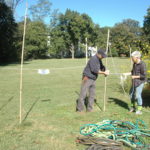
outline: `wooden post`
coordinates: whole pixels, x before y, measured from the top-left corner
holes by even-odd
[[[130,56],[130,66],[132,70],[132,61],[131,57],[132,49],[130,45],[129,44]]]
[[[22,121],[22,90],[23,80],[22,82],[23,78],[23,69],[24,55],[24,51],[25,41],[26,27],[27,13],[28,6],[26,2],[25,16],[24,21],[24,27],[23,36],[22,49],[21,60],[20,75],[20,121],[19,122],[21,125]]]
[[[87,42],[87,38],[85,38],[86,46],[86,65],[88,61],[88,49]]]
[[[103,111],[107,110],[106,109],[106,99],[107,85],[107,75],[105,78],[104,89],[104,93],[103,106]],[[107,41],[106,50],[106,54],[108,54],[109,44],[109,38],[110,30],[108,29]],[[105,65],[107,70],[107,56],[106,58],[106,64]]]

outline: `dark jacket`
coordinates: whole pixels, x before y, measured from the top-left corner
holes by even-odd
[[[96,80],[97,79],[99,70],[104,71],[105,71],[105,67],[102,62],[101,59],[98,58],[96,54],[95,56],[91,57],[91,58],[88,62],[83,72],[83,76],[85,76],[91,79]]]
[[[138,87],[138,86],[146,81],[146,66],[144,62],[142,61],[138,64],[134,63],[133,66],[133,70],[132,68],[131,74],[136,76],[140,76],[140,78],[138,79],[133,79],[133,85],[134,87]]]

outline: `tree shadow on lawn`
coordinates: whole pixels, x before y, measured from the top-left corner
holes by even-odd
[[[0,63],[0,66],[4,67],[9,65],[10,66],[15,66],[20,64],[20,62],[11,62],[9,63]],[[27,65],[31,63],[29,62],[24,62],[23,65]]]
[[[7,103],[5,103],[0,107],[0,111],[2,111],[8,104],[9,103],[11,102],[14,97],[13,96],[9,98],[6,102]]]
[[[27,118],[32,110],[34,108],[38,101],[44,102],[48,102],[52,100],[50,99],[46,99],[40,100],[38,97],[33,103],[28,111],[25,116],[22,122],[24,122]]]
[[[116,103],[114,104],[116,104],[128,110],[129,110],[129,107],[127,103],[117,98],[115,98],[109,97],[110,100],[108,101],[109,103],[114,102]]]

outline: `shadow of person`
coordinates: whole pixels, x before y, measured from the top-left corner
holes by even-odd
[[[119,99],[115,98],[109,97],[109,101],[107,102],[111,102],[109,103],[113,102],[121,107],[125,108],[125,109],[129,110],[129,107],[127,103]]]
[[[147,94],[143,93],[142,95],[143,99],[143,107],[150,107],[150,92]]]

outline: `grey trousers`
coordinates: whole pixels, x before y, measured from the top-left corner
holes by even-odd
[[[76,111],[80,111],[80,112],[84,110],[85,100],[87,93],[88,91],[89,93],[89,97],[87,102],[87,106],[86,107],[87,111],[92,111],[94,102],[95,94],[95,87],[96,83],[95,85],[95,80],[89,79],[85,80],[83,79],[80,92],[79,99],[77,101]]]

